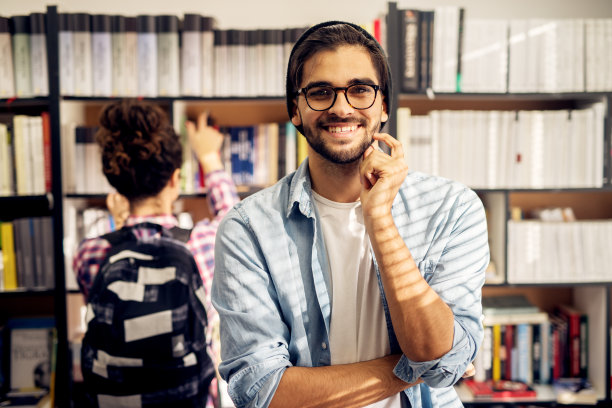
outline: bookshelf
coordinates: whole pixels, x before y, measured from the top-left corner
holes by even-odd
[[[513,188],[502,184],[490,188],[474,187],[487,208],[491,257],[495,262],[497,279],[487,281],[483,290],[483,297],[522,294],[543,311],[552,312],[558,304],[572,305],[588,317],[588,375],[598,400],[606,404],[610,402],[610,323],[611,307],[610,262],[602,261],[597,267],[589,268],[586,258],[566,258],[566,254],[578,251],[563,244],[574,239],[572,234],[561,235],[561,226],[550,235],[538,236],[539,240],[523,241],[517,235],[511,220],[514,208],[520,208],[526,215],[538,209],[553,207],[572,207],[577,221],[572,225],[589,231],[592,224],[604,227],[612,218],[612,193],[610,173],[610,143],[612,136],[610,125],[610,93],[601,91],[539,92],[510,93],[438,92],[422,88],[407,92],[399,84],[394,93],[395,106],[409,111],[410,118],[417,116],[424,117],[434,112],[485,112],[494,111],[507,112],[530,111],[555,112],[580,110],[599,103],[603,106],[600,129],[594,136],[603,140],[603,165],[596,168],[600,184],[595,186],[576,186],[565,182],[558,185],[535,188],[520,186]],[[472,397],[463,384],[456,387],[465,406],[488,406],[492,403],[512,406],[524,404],[542,406],[553,406],[558,403],[552,385],[533,384],[538,397],[505,401],[480,401]],[[539,264],[539,268],[522,275],[517,272],[528,263],[520,263],[517,271],[516,261],[530,257],[530,252],[535,252],[534,243],[544,245],[554,239],[558,241],[558,248],[547,246],[555,251],[548,264]],[[394,85],[403,83],[400,71],[403,42],[390,40],[387,46],[394,69]],[[402,12],[396,3],[390,2],[387,20],[387,32],[398,38],[397,34],[402,32],[400,16]],[[396,114],[389,125],[391,133],[399,136],[408,125]],[[609,248],[609,240],[603,235],[598,239],[589,240],[595,245],[603,240],[608,248],[598,251],[600,259],[604,259]],[[553,258],[563,259],[572,265],[563,275],[558,275],[561,270],[551,265],[566,266]],[[583,233],[574,241],[578,242],[597,233],[594,229],[588,236]],[[596,268],[602,273],[587,275],[587,270]],[[535,222],[535,228],[548,227],[541,222]],[[461,129],[455,126],[454,133],[460,134]],[[527,221],[518,221],[519,227]],[[423,5],[424,10],[434,7]],[[511,253],[513,246],[519,250]],[[585,90],[589,87],[585,80]]]
[[[29,217],[50,216],[53,221],[55,289],[38,289],[4,292],[0,294],[0,310],[20,310],[19,315],[54,314],[59,340],[56,394],[56,406],[68,406],[71,393],[71,383],[69,359],[69,327],[76,325],[81,295],[75,290],[66,290],[66,275],[62,271],[68,270],[62,244],[65,236],[65,207],[74,205],[80,208],[104,207],[104,194],[68,193],[62,177],[65,173],[61,166],[66,157],[60,142],[63,125],[70,122],[91,126],[96,125],[98,111],[113,98],[103,97],[61,95],[59,88],[60,63],[58,47],[59,18],[56,6],[47,8],[47,36],[49,79],[49,96],[0,101],[0,112],[17,112],[34,116],[48,110],[51,117],[53,144],[53,189],[45,195],[0,197],[0,206],[6,219]],[[587,314],[591,323],[589,333],[590,362],[588,373],[602,402],[612,401],[609,384],[611,360],[610,343],[610,326],[612,286],[609,279],[584,281],[535,283],[526,281],[508,283],[508,222],[512,207],[522,207],[524,211],[547,206],[572,207],[578,219],[612,219],[612,186],[610,182],[610,161],[606,160],[608,181],[601,187],[528,189],[524,188],[507,188],[477,189],[491,215],[490,224],[491,249],[501,281],[485,285],[483,296],[493,296],[520,293],[544,310],[550,311],[559,303],[573,304]],[[434,110],[517,111],[554,111],[580,109],[601,102],[607,105],[604,129],[608,152],[611,129],[610,99],[612,92],[492,93],[460,93],[416,91],[408,93],[401,91],[399,39],[401,31],[397,21],[398,5],[389,2],[387,20],[387,47],[395,85],[392,104],[396,108],[409,108],[412,115],[426,115]],[[169,114],[176,129],[180,129],[183,118],[194,118],[201,110],[209,110],[220,126],[242,126],[288,120],[283,96],[160,96],[145,98],[162,106]],[[182,208],[198,219],[207,215],[202,206],[203,193],[185,194],[180,200]],[[554,405],[554,396],[549,386],[538,386],[538,403]],[[398,135],[397,115],[392,114],[386,130],[393,135]],[[257,186],[238,188],[243,195],[257,191]],[[478,404],[462,394],[466,404]]]

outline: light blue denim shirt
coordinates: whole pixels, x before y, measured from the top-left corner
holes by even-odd
[[[213,304],[219,313],[222,357],[219,373],[228,383],[228,392],[237,407],[264,407],[268,406],[286,368],[290,366],[312,367],[330,365],[329,334],[331,310],[330,278],[321,228],[312,196],[308,164],[306,159],[296,172],[287,176],[274,185],[243,200],[224,218],[217,232],[215,252],[215,271],[212,293]],[[426,281],[451,308],[455,316],[453,348],[441,358],[425,362],[414,362],[403,355],[394,370],[395,375],[408,383],[423,378],[425,384],[405,390],[412,407],[462,407],[461,403],[453,387],[474,358],[483,338],[481,320],[481,290],[489,257],[486,219],[481,201],[473,191],[455,181],[411,171],[407,176],[392,206],[392,215],[399,231]],[[392,352],[400,352],[394,332],[379,276],[379,281],[389,332]]]

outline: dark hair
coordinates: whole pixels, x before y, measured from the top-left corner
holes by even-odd
[[[286,83],[286,100],[289,117],[293,116],[295,105],[294,100],[302,80],[303,68],[306,61],[315,54],[323,50],[331,50],[343,45],[354,45],[361,46],[368,51],[378,75],[380,89],[387,106],[387,112],[390,112],[391,76],[387,58],[381,46],[374,37],[362,28],[354,24],[340,21],[329,21],[313,26],[302,35],[295,44],[290,55],[287,72]],[[303,131],[299,125],[298,130]]]
[[[96,141],[101,149],[103,171],[110,184],[121,194],[133,201],[157,195],[167,184],[174,171],[182,166],[182,146],[179,138],[171,125],[165,112],[158,106],[147,102],[130,99],[124,99],[111,103],[103,108],[99,119],[101,127],[96,134]]]

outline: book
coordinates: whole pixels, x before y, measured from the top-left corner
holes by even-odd
[[[411,9],[406,10],[399,10],[399,22],[401,39],[400,40],[400,72],[402,77],[401,86],[401,90],[407,92],[419,90],[419,83],[421,64],[421,50],[420,43],[423,39],[419,38],[421,34],[419,29],[421,17],[419,10]]]
[[[477,382],[470,379],[466,379],[462,381],[467,387],[470,392],[475,399],[492,399],[535,398],[537,394],[535,390],[525,383],[517,381],[510,381],[506,380],[494,381],[490,380],[483,382]]]
[[[73,37],[75,29],[74,18],[74,14],[64,13],[59,13],[59,54],[60,76],[60,91],[61,95],[73,95],[75,83],[74,41]]]
[[[31,83],[33,96],[47,96],[49,92],[48,77],[48,73],[46,33],[45,13],[30,13],[30,26],[31,30],[30,34],[31,70]]]
[[[54,318],[16,318],[8,320],[7,325],[9,331],[10,365],[10,390],[49,389],[50,382],[52,345]]]
[[[157,44],[156,23],[155,16],[151,15],[139,15],[137,18],[138,57],[138,95],[145,97],[156,97],[158,94],[158,74],[157,70],[158,58],[157,56],[158,52]]]
[[[9,24],[9,19],[5,17],[0,17],[0,53],[3,57],[0,61],[0,98],[7,98],[15,96],[15,89],[13,69],[13,59],[12,42]]]
[[[92,43],[93,90],[93,95],[107,97],[111,96],[113,88],[112,83],[112,46],[111,23],[111,16],[103,14],[96,14],[91,16],[92,26],[92,31],[91,35]]]
[[[534,305],[523,295],[509,295],[505,296],[493,296],[483,297],[482,301],[483,315],[489,315],[518,314],[536,313],[541,312],[540,308]]]
[[[10,18],[13,55],[15,90],[15,96],[20,97],[29,97],[33,96],[32,88],[31,65],[30,37],[31,29],[29,16],[25,15],[15,16]]]
[[[183,18],[183,28],[181,32],[181,94],[188,96],[197,96],[201,95],[202,89],[202,49],[201,22],[202,16],[199,14],[192,14],[186,13]]]
[[[586,377],[588,366],[588,323],[587,316],[572,306],[561,304],[556,307],[555,313],[561,318],[567,322],[568,329],[567,334],[568,356],[569,377]]]
[[[157,40],[157,54],[158,90],[157,94],[160,96],[176,96],[180,95],[179,62],[179,21],[177,16],[169,15],[156,16]]]
[[[93,93],[93,78],[92,55],[91,24],[91,16],[86,13],[74,13],[74,30],[73,35],[74,55],[74,96],[91,96]]]
[[[0,222],[0,235],[2,243],[3,275],[3,284],[4,290],[12,290],[17,289],[18,285],[17,279],[16,260],[14,234],[14,229],[13,222]]]

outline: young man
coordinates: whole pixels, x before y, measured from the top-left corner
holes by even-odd
[[[172,213],[172,207],[179,195],[182,148],[180,140],[162,109],[153,104],[135,100],[120,100],[105,107],[100,118],[101,128],[97,135],[97,141],[101,148],[104,173],[112,186],[119,192],[107,197],[107,204],[119,228],[123,225],[132,226],[146,222],[160,225],[167,229],[177,226],[179,222]],[[223,134],[206,125],[206,114],[201,114],[196,124],[188,122],[187,127],[190,144],[203,168],[211,207],[214,218],[201,220],[194,227],[186,244],[194,257],[202,279],[206,297],[206,308],[208,316],[207,339],[209,343],[209,354],[217,365],[218,341],[212,341],[214,329],[218,326],[218,316],[211,303],[210,298],[214,264],[214,239],[219,222],[238,200],[235,186],[230,177],[224,170],[219,154],[223,139]],[[101,237],[83,240],[72,263],[82,293],[87,298],[101,265],[111,248],[111,244]],[[155,239],[159,234],[158,230],[138,227],[138,239],[145,240]],[[212,385],[209,397],[216,395],[216,390]],[[214,406],[211,398],[207,406]],[[205,401],[201,401],[197,406],[204,406]]]
[[[222,358],[219,374],[229,382],[229,393],[237,407],[347,407],[372,405],[378,407],[462,407],[452,386],[468,370],[483,337],[481,322],[481,289],[489,257],[484,209],[475,193],[459,183],[407,170],[401,144],[389,135],[378,133],[388,118],[391,83],[387,61],[379,44],[365,31],[351,23],[329,22],[312,27],[294,45],[287,72],[287,104],[291,121],[308,139],[308,157],[296,172],[238,204],[221,223],[216,240],[213,303],[220,315]],[[388,155],[376,147],[379,142],[391,148]]]

